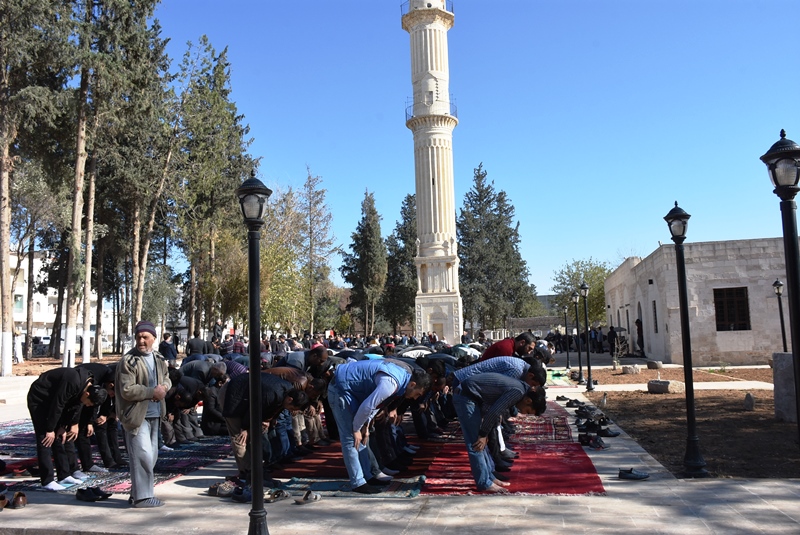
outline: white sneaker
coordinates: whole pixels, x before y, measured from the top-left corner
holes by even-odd
[[[109,473],[109,470],[105,468],[98,465],[93,465],[88,471],[88,472],[93,473]]]
[[[71,476],[69,476],[57,482],[61,485],[74,485],[83,483],[83,481],[79,479],[77,479]]]
[[[79,480],[84,480],[90,477],[85,473],[79,470],[76,470],[76,471],[72,473],[72,477]]]
[[[379,472],[379,474],[373,477],[378,480],[384,482],[388,482],[392,481],[392,476],[386,474],[382,472]]]
[[[174,451],[174,449],[166,445],[162,445],[159,449],[161,451],[167,452],[172,451]]]
[[[66,487],[54,481],[53,481],[42,487],[44,488],[43,489],[51,491],[59,491],[64,490],[67,488]]]

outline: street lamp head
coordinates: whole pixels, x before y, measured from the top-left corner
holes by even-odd
[[[575,305],[576,304],[579,302],[580,295],[577,291],[573,291],[573,292],[571,295],[571,299]]]
[[[563,313],[567,315],[568,309],[567,305],[564,305],[563,308]]]
[[[774,291],[777,296],[781,296],[782,294],[783,288],[783,284],[779,279],[775,279],[777,280],[772,284]]]
[[[785,129],[780,132],[781,139],[777,142],[760,158],[767,166],[770,178],[775,188],[774,192],[783,200],[792,200],[798,191],[798,182],[800,182],[800,145],[786,138]]]
[[[674,207],[664,218],[667,223],[673,240],[677,243],[682,243],[685,238],[688,225],[688,221],[691,216],[678,206],[677,200]]]
[[[263,225],[263,218],[266,211],[266,204],[268,199],[273,192],[255,177],[255,171],[253,170],[250,178],[241,184],[236,191],[240,204],[244,221],[249,228],[258,229]]]
[[[589,292],[589,287],[586,283],[585,281],[582,281],[580,286],[579,289],[580,295],[584,297],[585,298],[588,296]]]

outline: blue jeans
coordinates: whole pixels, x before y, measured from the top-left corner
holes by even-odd
[[[332,382],[328,389],[328,399],[338,427],[344,463],[349,476],[351,489],[366,484],[365,474],[371,474],[371,466],[368,448],[361,444],[356,447],[353,435],[353,421],[354,415],[350,410],[347,400],[343,396],[339,386]]]
[[[485,490],[494,483],[494,464],[489,455],[487,447],[480,452],[474,450],[472,445],[479,437],[479,432],[482,418],[480,410],[471,399],[461,395],[453,394],[452,399],[461,427],[468,454],[472,474],[477,486],[478,490]]]

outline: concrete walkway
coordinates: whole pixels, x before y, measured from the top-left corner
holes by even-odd
[[[587,450],[605,487],[605,496],[479,496],[351,499],[326,497],[320,502],[299,507],[290,500],[265,505],[269,532],[274,535],[319,534],[505,534],[644,533],[707,534],[800,533],[800,480],[676,479],[623,431],[619,438],[607,439],[612,449],[601,451]],[[236,471],[232,460],[225,460],[156,487],[157,495],[168,504],[158,509],[135,510],[127,506],[127,495],[115,495],[107,501],[92,503],[78,502],[73,496],[41,492],[28,492],[29,506],[20,510],[5,509],[0,515],[0,535],[63,533],[146,534],[167,531],[180,535],[247,533],[251,506],[204,495],[209,485]],[[23,400],[33,378],[27,377],[0,377],[0,422],[29,417]],[[618,480],[619,468],[634,468],[651,473],[650,479],[643,481]],[[583,399],[584,387],[551,388],[550,394]],[[744,382],[726,383],[696,383],[695,388],[755,388]]]

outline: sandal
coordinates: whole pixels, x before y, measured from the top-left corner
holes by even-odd
[[[302,505],[314,502],[321,501],[321,495],[310,490],[309,490],[304,493],[303,498],[295,498],[295,504]]]
[[[286,499],[291,497],[292,495],[288,492],[282,489],[278,489],[270,493],[265,499],[265,503],[272,503]]]

